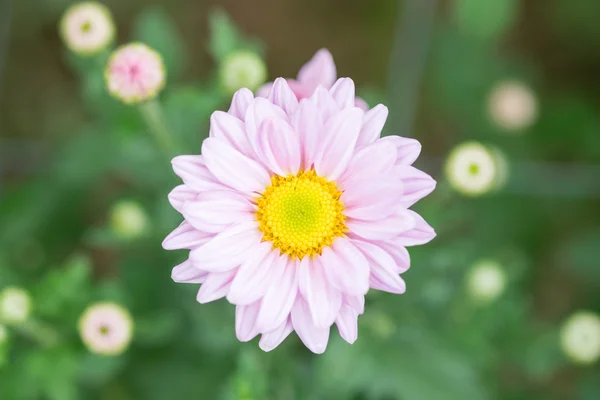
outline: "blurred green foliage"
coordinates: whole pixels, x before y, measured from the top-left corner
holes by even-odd
[[[52,144],[48,165],[32,177],[5,182],[0,199],[0,289],[13,284],[29,289],[35,306],[28,326],[8,327],[9,339],[0,345],[0,399],[102,400],[227,399],[399,399],[403,400],[504,399],[600,399],[600,371],[597,365],[585,369],[572,366],[560,351],[558,332],[562,319],[577,308],[599,309],[598,170],[567,176],[550,173],[549,181],[535,180],[521,162],[597,163],[600,159],[600,125],[597,100],[583,90],[567,90],[542,74],[543,66],[514,52],[498,53],[499,46],[524,13],[518,0],[456,0],[435,27],[424,89],[427,115],[420,129],[425,155],[443,157],[464,138],[490,141],[501,147],[514,163],[510,181],[502,193],[477,199],[464,199],[450,190],[442,178],[436,192],[417,207],[440,236],[428,246],[410,249],[412,268],[406,275],[408,294],[398,296],[372,291],[367,297],[366,314],[359,319],[359,341],[349,346],[333,332],[327,352],[319,357],[308,352],[294,334],[272,353],[262,353],[255,342],[239,343],[235,337],[233,308],[223,300],[201,306],[194,302],[196,287],[172,283],[169,269],[183,260],[184,254],[163,251],[159,243],[181,220],[167,202],[167,193],[178,184],[167,159],[151,138],[138,109],[120,104],[105,92],[103,73],[110,51],[86,59],[64,52],[64,64],[74,72],[87,118],[81,129]],[[216,109],[227,109],[229,100],[219,89],[218,74],[212,73],[202,82],[184,81],[192,52],[180,31],[165,9],[146,8],[132,20],[131,39],[145,42],[163,54],[168,73],[168,85],[160,99],[165,121],[182,153],[199,153],[201,141],[207,136],[209,116]],[[88,353],[77,334],[77,320],[87,305],[95,301],[114,301],[130,309],[135,321],[135,337],[130,349],[117,357],[103,357]],[[495,82],[515,77],[538,89],[541,112],[538,122],[519,136],[503,135],[486,115],[486,97]],[[266,47],[242,32],[224,11],[213,11],[209,18],[210,38],[203,41],[217,65],[230,52],[247,48],[264,55]],[[471,264],[483,257],[495,259],[503,266],[508,285],[498,300],[481,306],[470,296],[465,283]],[[110,209],[118,200],[135,199],[151,221],[146,233],[132,240],[121,240],[110,227]],[[588,38],[597,31],[581,1],[576,8],[565,0],[536,6],[560,14],[560,30],[587,21],[575,36]],[[371,104],[383,100],[380,90],[364,90]],[[434,164],[426,157],[422,167],[435,173]]]

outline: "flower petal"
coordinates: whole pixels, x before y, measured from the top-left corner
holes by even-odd
[[[369,288],[369,265],[367,260],[363,255],[348,239],[342,238],[338,238],[334,242],[332,247],[324,247],[320,261],[329,282],[333,286],[344,293],[355,295],[362,295],[366,294]]]
[[[295,330],[302,341],[313,353],[322,354],[325,350],[327,346],[330,332],[330,327],[324,328],[319,328],[314,324],[309,307],[305,300],[300,296],[298,296],[291,311],[291,318],[294,330]]]
[[[202,304],[214,301],[227,295],[231,282],[237,271],[236,269],[224,272],[212,272],[208,274],[197,295],[197,301]]]
[[[394,174],[402,179],[404,189],[402,198],[400,203],[405,207],[410,207],[419,200],[431,193],[436,188],[436,181],[430,176],[424,172],[417,169],[411,166],[405,166],[403,165],[394,167]]]
[[[277,273],[278,279],[271,284],[263,298],[260,312],[257,321],[257,325],[262,332],[267,332],[276,329],[279,325],[285,321],[289,314],[297,295],[298,287],[296,271],[297,265],[285,255],[282,255],[273,263],[274,273]]]
[[[359,314],[363,314],[364,313],[365,305],[365,296],[363,295],[349,295],[345,294],[343,297],[343,304],[347,305],[349,306]]]
[[[396,238],[397,242],[405,246],[410,246],[421,245],[430,242],[436,235],[435,231],[420,215],[415,212],[411,210],[406,210],[411,214],[415,220],[416,224],[414,228],[401,234]]]
[[[245,131],[245,125],[243,121],[233,115],[220,111],[216,111],[211,115],[210,122],[210,137],[218,139],[230,145],[245,156],[250,157],[254,154],[251,146]]]
[[[198,193],[186,185],[184,184],[176,187],[168,194],[168,199],[173,208],[180,213],[186,201],[190,200],[195,198]]]
[[[250,105],[247,110],[245,117],[245,130],[251,145],[254,150],[256,151],[258,147],[257,134],[258,136],[258,130],[263,121],[268,118],[272,118],[281,119],[288,122],[288,117],[284,111],[279,107],[275,105],[265,98],[256,98]]]
[[[174,267],[172,271],[171,277],[175,282],[182,283],[203,283],[209,273],[194,267],[191,261],[187,260],[182,263]]]
[[[188,187],[198,192],[209,190],[221,189],[225,188],[205,165],[204,157],[200,155],[184,155],[175,157],[172,161],[174,171],[184,182]]]
[[[230,270],[240,265],[246,258],[250,257],[256,247],[260,242],[262,234],[259,231],[256,222],[252,221],[237,224],[230,227],[218,234],[212,239],[200,247],[195,249],[190,252],[190,258],[196,267],[212,272],[220,272]]]
[[[325,177],[330,180],[337,180],[345,170],[352,156],[358,135],[363,112],[357,108],[350,108],[337,113],[325,126],[325,137],[315,160],[315,169],[318,175]]]
[[[316,106],[317,112],[321,121],[326,122],[335,115],[341,111],[332,96],[327,89],[322,86],[318,86],[314,91],[308,100]]]
[[[273,331],[267,333],[263,333],[259,342],[259,346],[263,351],[268,352],[272,350],[282,343],[283,341],[293,330],[292,322],[290,317],[288,317],[285,322],[281,324],[278,328]]]
[[[347,305],[342,305],[338,315],[335,322],[338,328],[341,337],[346,341],[351,344],[355,342],[357,338],[358,334],[358,313],[354,309]]]
[[[253,92],[246,88],[242,88],[235,92],[233,96],[230,108],[227,112],[243,121],[244,120],[247,109],[254,98]]]
[[[318,146],[320,139],[320,134],[324,129],[315,104],[307,100],[300,102],[297,112],[292,117],[292,125],[299,137],[302,156],[302,168],[306,170],[310,169],[315,159],[318,150]]]
[[[300,168],[301,159],[299,138],[290,125],[286,122],[278,119],[269,118],[264,120],[259,129],[257,140],[258,141],[257,154],[260,160],[273,172],[281,176],[285,176],[291,174],[296,174]]]
[[[257,97],[267,98],[272,88],[273,84],[272,82],[269,82],[260,87],[257,91],[256,96]]]
[[[261,242],[257,247],[252,256],[243,261],[232,283],[230,291],[227,298],[232,304],[243,305],[249,304],[261,298],[266,292],[270,285],[278,283],[273,281],[273,276],[276,275],[273,270],[273,262],[275,261],[276,253],[271,251],[272,244],[268,242]]]
[[[391,135],[383,138],[380,140],[386,142],[391,143],[396,147],[397,151],[397,158],[395,162],[396,165],[412,165],[417,158],[420,154],[422,145],[417,140],[410,138],[401,137],[396,135]]]
[[[298,106],[298,101],[295,94],[293,93],[285,79],[281,78],[277,78],[274,82],[271,90],[267,98],[274,104],[282,108],[288,115],[292,115],[296,110]]]
[[[331,88],[330,92],[333,98],[340,109],[350,108],[355,106],[355,86],[353,81],[349,78],[339,78]]]
[[[251,221],[255,219],[254,215],[255,207],[245,197],[238,193],[231,191],[225,191],[213,191],[202,193],[198,196],[196,200],[186,202],[183,208],[182,213],[186,220],[198,230],[213,233],[218,233],[225,229],[227,226],[244,221]]]
[[[410,230],[414,228],[416,224],[416,221],[413,215],[407,210],[402,209],[394,211],[395,213],[381,220],[370,221],[354,219],[349,219],[346,221],[346,225],[351,232],[365,239],[372,240],[387,240],[396,237],[402,233]]]
[[[410,268],[410,256],[408,250],[400,243],[402,239],[397,237],[396,238],[384,241],[378,241],[376,244],[384,250],[394,259],[396,266],[396,270],[398,273],[402,273],[406,271]]]
[[[365,100],[359,97],[356,97],[355,100],[355,107],[357,107],[366,112],[367,111],[369,110],[369,106]]]
[[[355,152],[345,172],[339,181],[344,189],[347,181],[357,180],[367,178],[371,179],[376,176],[385,174],[392,168],[397,158],[397,150],[390,142],[378,141],[370,145],[366,146]]]
[[[362,147],[370,144],[376,141],[380,136],[388,115],[388,108],[380,103],[365,113],[359,137],[357,141],[357,147]]]
[[[319,85],[321,85],[326,88],[330,88],[336,80],[336,67],[331,53],[326,49],[320,49],[315,54],[300,70],[297,76],[297,79],[303,86],[313,90]]]
[[[214,138],[208,138],[203,141],[202,150],[207,168],[223,183],[243,192],[260,192],[270,184],[270,177],[266,170],[257,162],[245,156],[230,146]]]
[[[385,251],[376,245],[366,242],[358,240],[351,241],[364,255],[370,263],[370,286],[375,289],[397,294],[401,294],[405,292],[406,288],[405,281],[398,275],[396,264],[393,258]]]
[[[214,237],[212,234],[199,231],[186,221],[185,221],[180,224],[180,226],[173,231],[166,237],[162,243],[162,247],[166,250],[189,249],[194,249],[206,243]]]
[[[330,327],[334,322],[342,303],[342,296],[340,292],[329,284],[322,266],[317,259],[311,261],[308,257],[304,257],[297,269],[298,279],[298,285],[301,293],[308,305],[314,322],[317,327],[323,328]]]
[[[379,178],[373,177],[358,180],[358,181],[353,180],[347,184],[345,190],[340,199],[344,205],[344,215],[351,218],[365,220],[380,220],[394,213],[394,206],[398,204],[402,191],[402,182],[392,175]]]
[[[236,306],[235,325],[236,335],[239,341],[244,342],[250,341],[260,333],[256,327],[256,318],[260,308],[260,301],[258,301],[246,306]]]

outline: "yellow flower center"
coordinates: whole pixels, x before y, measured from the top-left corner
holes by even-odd
[[[263,241],[269,241],[273,243],[273,247],[294,258],[301,259],[305,256],[314,256],[320,253],[325,246],[331,246],[335,238],[343,235],[347,230],[343,213],[344,207],[340,200],[341,193],[338,189],[336,184],[316,175],[314,171],[301,171],[296,175],[291,175],[284,177],[276,175],[271,178],[271,184],[257,201],[258,208],[256,214],[260,230],[263,234]]]

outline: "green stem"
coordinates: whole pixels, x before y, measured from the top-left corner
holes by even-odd
[[[44,347],[52,347],[58,343],[60,336],[57,330],[53,327],[40,321],[30,319],[20,324],[14,326],[14,330],[23,336],[32,340]]]
[[[432,34],[437,3],[437,0],[406,0],[398,2],[398,21],[394,37],[388,72],[388,104],[390,111],[390,116],[386,124],[386,131],[397,133],[407,137],[413,137],[413,124],[415,117],[421,80],[425,65],[428,49]]]
[[[154,137],[160,148],[169,156],[173,156],[175,153],[175,146],[172,134],[166,122],[160,103],[155,98],[139,105],[140,111],[147,125],[150,132]]]

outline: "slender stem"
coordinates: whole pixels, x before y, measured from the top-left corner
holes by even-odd
[[[388,132],[408,137],[413,136],[412,129],[415,116],[421,77],[425,64],[431,32],[434,20],[437,0],[403,0],[404,7],[399,4],[396,30],[394,36],[393,46],[388,69],[388,105],[390,109],[390,117],[388,121]]]
[[[175,155],[175,147],[173,135],[167,125],[160,103],[155,98],[139,105],[140,111],[147,125],[150,132],[154,137],[160,148],[169,156]]]
[[[30,319],[22,323],[14,326],[14,330],[23,336],[32,340],[44,347],[51,347],[55,345],[59,342],[60,336],[55,328],[45,323],[32,319]]]

